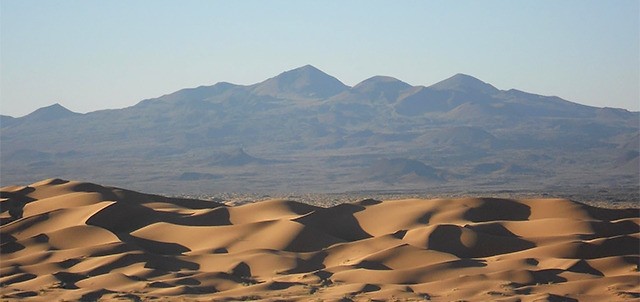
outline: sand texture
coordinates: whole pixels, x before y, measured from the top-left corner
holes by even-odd
[[[50,179],[30,185],[2,188],[0,291],[3,301],[21,300],[30,301],[226,301],[249,300],[280,301],[573,301],[630,301],[640,299],[640,214],[638,209],[602,209],[563,199],[531,199],[515,200],[486,198],[376,201],[369,200],[323,208],[288,200],[270,200],[236,206],[228,206],[209,201],[169,198],[81,182]]]

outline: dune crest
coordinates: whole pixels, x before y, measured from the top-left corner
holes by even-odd
[[[640,299],[640,211],[636,209],[601,209],[562,199],[529,199],[517,200],[486,198],[375,201],[370,200],[324,208],[287,200],[273,200],[237,206],[228,206],[210,201],[171,198],[146,194],[84,182],[49,179],[26,186],[14,186],[1,188],[0,239],[0,294],[3,300],[49,301],[70,300],[147,300],[156,298],[185,301],[214,300],[317,301],[418,300],[449,301],[461,299],[472,301],[502,300],[507,301],[630,301]]]

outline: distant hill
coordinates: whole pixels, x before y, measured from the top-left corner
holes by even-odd
[[[239,85],[225,82],[181,90],[154,98],[145,99],[128,108],[90,112],[85,114],[75,113],[58,104],[39,109],[23,117],[0,116],[0,161],[2,185],[31,182],[50,177],[85,179],[160,193],[177,193],[181,190],[209,191],[214,190],[342,191],[401,188],[463,190],[479,185],[495,189],[598,186],[616,185],[637,188],[640,178],[637,167],[640,114],[622,109],[586,106],[553,96],[545,96],[514,89],[502,90],[469,75],[459,74],[429,86],[413,86],[395,78],[377,75],[350,87],[315,67],[307,64],[252,85]],[[179,187],[172,184],[177,179],[198,181],[183,181]],[[248,153],[236,146],[245,146]]]
[[[191,172],[182,172],[176,179],[176,180],[181,181],[190,181],[209,180],[218,179],[223,177],[224,176],[209,173]]]
[[[2,127],[14,125],[20,123],[37,123],[50,122],[80,115],[79,113],[75,113],[64,107],[58,103],[54,104],[46,107],[40,108],[29,114],[23,117],[19,118],[15,118],[8,116],[2,116],[0,123]]]
[[[78,113],[75,113],[69,110],[58,103],[56,103],[50,106],[41,108],[35,111],[24,117],[24,120],[38,121],[43,122],[67,118],[78,115]]]
[[[0,115],[0,127],[4,128],[5,127],[9,126],[15,123],[17,119],[13,117],[4,115]]]
[[[482,94],[494,94],[500,91],[497,88],[474,77],[469,75],[459,73],[449,78],[432,85],[428,87],[435,90],[446,91],[457,91],[469,93]]]
[[[230,152],[224,152],[213,155],[209,160],[208,165],[227,166],[241,166],[249,164],[267,164],[272,162],[265,159],[257,158],[246,153],[241,147]]]
[[[252,91],[258,95],[267,95],[275,97],[290,97],[311,98],[318,99],[330,97],[349,89],[347,86],[335,78],[310,65],[307,65],[290,71],[284,72],[277,76],[252,86]]]
[[[366,97],[367,100],[374,100],[381,99],[389,102],[393,102],[398,99],[399,95],[406,91],[411,90],[412,86],[395,78],[383,76],[375,76],[361,82],[355,86],[351,90],[352,93],[360,97]]]
[[[395,158],[391,159],[382,159],[375,161],[367,171],[367,174],[371,179],[383,181],[389,183],[394,183],[403,181],[432,182],[444,182],[447,172],[425,164],[417,160],[401,158]]]

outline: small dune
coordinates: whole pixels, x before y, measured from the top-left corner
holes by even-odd
[[[236,301],[240,300],[287,301],[637,301],[640,297],[640,210],[598,208],[565,199],[501,199],[491,198],[367,200],[324,208],[289,200],[276,199],[234,206],[209,201],[162,197],[84,182],[50,179],[29,185],[1,188],[0,267],[0,294],[3,301],[149,301]]]

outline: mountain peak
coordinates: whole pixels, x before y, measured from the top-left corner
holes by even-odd
[[[361,82],[355,86],[353,87],[355,88],[373,85],[395,85],[400,86],[404,88],[408,88],[412,86],[400,80],[393,77],[387,76],[374,76],[372,77],[367,79]]]
[[[326,98],[342,92],[349,88],[337,79],[327,74],[311,65],[306,65],[301,67],[281,73],[277,76],[255,85],[254,91],[258,94],[276,96],[294,96],[306,98]]]
[[[37,110],[43,109],[41,110],[60,110],[72,112],[66,108],[59,103],[57,102],[53,104],[48,106],[43,107]]]
[[[323,72],[314,66],[310,64],[307,64],[289,71],[298,71],[315,72],[319,72],[323,73]]]
[[[374,98],[383,97],[389,101],[393,101],[397,98],[401,91],[411,88],[412,86],[402,81],[392,77],[384,76],[375,76],[361,82],[355,86],[354,86],[352,90],[366,95],[370,98]]]
[[[27,115],[23,117],[31,120],[46,121],[50,121],[64,118],[72,116],[79,114],[74,112],[73,112],[58,103],[51,104],[52,105],[40,108]]]
[[[493,86],[474,77],[466,74],[459,73],[449,78],[432,85],[428,87],[436,90],[455,90],[467,92],[478,92],[490,94],[498,91],[498,89]]]

